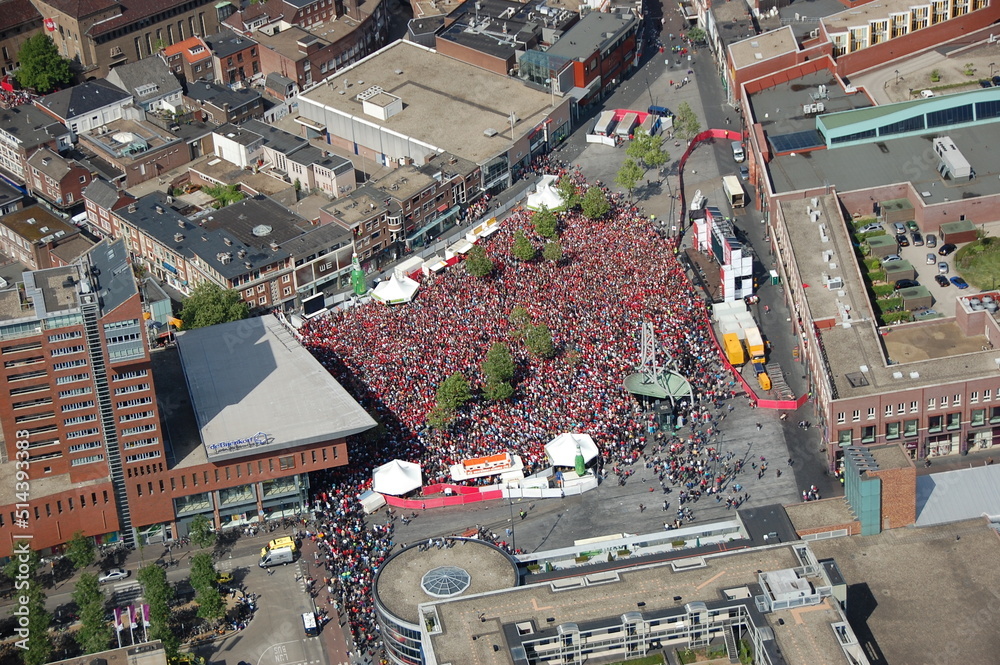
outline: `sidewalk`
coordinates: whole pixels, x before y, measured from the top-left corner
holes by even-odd
[[[326,607],[330,619],[320,630],[319,637],[322,642],[328,665],[348,665],[359,662],[353,653],[353,641],[350,635],[350,629],[340,612],[326,606],[326,590],[321,580],[329,574],[317,560],[318,548],[313,539],[307,538],[302,541],[301,550],[301,560],[305,565],[309,575],[315,579],[314,587],[317,591],[317,595],[313,600],[313,604],[316,609]]]

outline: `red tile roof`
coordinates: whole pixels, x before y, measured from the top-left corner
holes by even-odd
[[[94,24],[87,32],[93,36],[99,35],[140,20],[144,18],[151,17],[161,12],[186,3],[189,0],[121,0],[120,5],[123,10],[122,14],[114,18]],[[78,0],[82,2],[97,2],[97,0]]]
[[[164,49],[164,56],[167,57],[182,54],[185,59],[188,63],[195,63],[211,58],[212,54],[204,40],[201,37],[195,36],[187,39],[181,42],[176,43]],[[200,46],[203,50],[192,52]]]
[[[31,4],[30,0],[2,0],[0,3],[0,31],[4,31],[10,28],[32,21],[41,21],[41,15],[35,7]]]

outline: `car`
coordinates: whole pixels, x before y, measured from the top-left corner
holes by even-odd
[[[910,247],[910,242],[904,233],[896,236],[897,243],[901,247]]]
[[[882,258],[881,261],[883,265],[889,263],[897,261],[902,261],[902,257],[897,254],[891,254]]]
[[[925,239],[926,247],[933,248],[937,246],[937,237],[933,234],[926,234]]]
[[[1000,75],[994,75],[991,80],[994,86],[999,87],[1000,87]]]
[[[119,568],[112,568],[97,578],[101,584],[127,579],[131,575],[131,571]]]
[[[896,222],[892,224],[896,235],[904,235],[907,230],[906,226],[900,222]]]
[[[946,243],[939,248],[938,253],[941,256],[947,256],[954,252],[957,248],[955,244],[950,243]]]
[[[867,224],[857,229],[857,234],[862,234],[882,231],[883,229],[882,225],[876,222]]]
[[[948,262],[938,262],[937,266],[939,274],[946,274],[950,271]]]
[[[935,93],[931,90],[929,89],[925,89],[920,92],[921,99],[922,98],[926,99],[935,97]]]
[[[935,317],[939,316],[936,310],[931,309],[927,309],[914,313],[914,319],[922,319]]]
[[[939,274],[934,276],[934,279],[937,284],[942,287],[946,287],[950,286],[950,282],[949,282],[948,278],[941,274]]]
[[[747,181],[749,178],[749,168],[745,165],[741,165],[739,168],[739,175],[742,180]]]
[[[917,231],[912,231],[911,236],[912,242],[914,246],[923,246],[924,242],[923,237],[921,233]]]
[[[979,84],[981,88],[989,88],[993,87],[992,82],[987,79],[983,79],[978,81]]]
[[[950,277],[950,282],[959,289],[962,290],[969,288],[969,284],[961,277],[957,276]]]
[[[905,223],[906,228],[910,231],[920,231],[919,227],[915,221],[911,220]]]
[[[902,289],[911,288],[919,286],[919,284],[916,280],[908,279],[900,279],[895,282],[894,287],[897,291]]]
[[[233,580],[233,575],[228,572],[218,572],[216,575],[216,584],[227,584]]]
[[[937,261],[937,256],[932,253],[927,253],[925,256],[925,261],[927,265],[934,265]]]

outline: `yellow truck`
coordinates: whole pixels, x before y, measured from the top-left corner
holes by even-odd
[[[269,541],[267,545],[261,550],[261,557],[263,558],[268,552],[273,550],[287,547],[294,553],[297,549],[297,545],[295,541],[292,537],[285,536]]]
[[[746,361],[746,357],[743,345],[737,333],[727,333],[723,335],[723,344],[727,359],[733,366],[742,366]]]
[[[749,354],[751,362],[765,364],[766,362],[766,348],[758,327],[753,327],[745,329],[746,344]]]
[[[753,366],[759,384],[762,390],[767,391],[771,389],[771,381],[769,376],[766,371],[764,363],[754,363]]]

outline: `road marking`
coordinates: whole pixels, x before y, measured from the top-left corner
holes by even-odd
[[[701,584],[696,586],[695,588],[700,591],[703,588],[709,585],[718,579],[724,576],[728,571],[724,570],[707,580]]]

